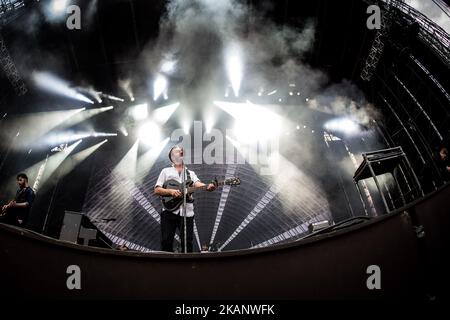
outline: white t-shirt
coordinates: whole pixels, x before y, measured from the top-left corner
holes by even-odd
[[[160,186],[158,187],[162,187],[168,180],[175,180],[181,183],[182,181],[182,174],[177,171],[175,167],[171,166],[173,167],[164,168],[161,172],[154,187]],[[190,217],[194,216],[194,203],[186,203],[186,217]],[[200,180],[195,173],[195,172],[190,170],[186,167],[190,174],[191,179],[194,184]],[[180,216],[183,216],[182,207],[172,212],[175,214],[180,214]]]

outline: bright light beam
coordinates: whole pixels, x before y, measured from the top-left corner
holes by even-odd
[[[152,114],[152,118],[159,124],[162,125],[166,123],[179,106],[181,104],[177,103],[174,103],[176,104],[171,104],[154,110]]]
[[[78,92],[74,89],[70,87],[68,83],[47,72],[43,72],[33,71],[32,76],[33,80],[37,87],[45,91],[77,100],[89,103],[94,105],[94,102]]]
[[[36,141],[40,141],[40,138],[55,128],[61,125],[72,117],[84,110],[84,108],[80,109],[75,109],[63,111],[45,112],[21,115],[17,119],[12,119],[7,123],[5,125],[5,130],[10,131],[15,127],[19,125],[21,127],[20,134],[20,141],[12,147],[18,150],[25,148],[26,149],[35,144]]]
[[[106,139],[94,145],[77,153],[73,155],[68,159],[72,161],[67,161],[63,164],[61,172],[61,177],[66,175],[71,172],[74,168],[80,164],[96,151],[99,148],[109,140]]]
[[[140,104],[133,106],[129,109],[129,114],[137,121],[143,120],[147,118],[148,116],[148,106],[145,102],[144,104]]]
[[[154,82],[153,89],[153,98],[155,102],[163,93],[167,93],[168,82],[167,78],[163,75],[162,74],[158,74]]]
[[[161,129],[158,124],[152,121],[147,121],[149,122],[144,123],[139,129],[138,133],[139,141],[143,143],[145,145],[151,147],[158,145],[161,139]]]
[[[115,174],[121,177],[126,177],[132,181],[134,181],[136,174],[137,155],[138,153],[139,139],[136,140],[136,141],[127,153],[116,166],[113,170],[113,174]]]
[[[52,155],[28,168],[21,170],[21,172],[25,172],[30,178],[30,182],[34,179],[35,192],[37,192],[39,187],[43,185],[47,181],[63,162],[71,153],[83,140],[79,140],[71,145],[65,150]],[[14,181],[16,177],[12,177],[9,181]]]
[[[346,135],[355,135],[359,133],[360,129],[357,123],[352,120],[348,118],[336,118],[338,119],[333,119],[328,121],[324,124],[324,128],[329,131],[342,133]]]
[[[258,105],[253,104],[247,101],[247,103],[232,103],[228,102],[214,101],[214,104],[232,116],[236,120],[235,125],[234,132],[238,141],[247,144],[259,141],[265,141],[275,138],[280,134],[282,127],[282,117],[266,108]]]
[[[65,121],[59,126],[58,127],[62,129],[62,128],[66,128],[70,127],[87,120],[99,114],[113,109],[115,107],[111,106],[107,106],[109,107],[95,108],[96,109],[83,110],[83,112],[78,113],[73,116],[67,120]]]
[[[39,146],[55,146],[64,143],[70,143],[70,142],[91,137],[97,138],[98,137],[106,137],[117,136],[117,133],[93,132],[82,131],[78,132],[74,131],[67,131],[63,132],[54,133],[50,134],[40,141]]]
[[[226,69],[229,81],[230,81],[235,96],[238,97],[242,78],[243,74],[242,54],[240,46],[234,41],[226,50],[225,55]]]
[[[118,84],[119,82],[119,86],[129,97],[130,101],[135,101],[135,100],[131,86],[131,79],[127,79],[121,80],[119,78]]]
[[[68,0],[53,0],[51,7],[51,8],[53,11],[53,12],[58,14],[64,12],[65,8],[66,9],[68,2]]]
[[[160,154],[170,140],[168,137],[160,142],[148,151],[140,156],[137,163],[137,177],[139,183],[145,178],[152,168],[155,162],[158,158]]]

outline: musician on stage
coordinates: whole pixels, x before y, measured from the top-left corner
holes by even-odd
[[[0,222],[22,227],[26,226],[30,210],[35,197],[35,194],[33,190],[28,184],[28,179],[27,174],[21,173],[17,175],[17,181],[19,188],[16,193],[15,198],[6,205],[2,206],[2,215],[0,218]]]
[[[169,196],[178,198],[182,198],[183,194],[178,190],[164,188],[165,183],[170,180],[175,180],[182,184],[184,167],[183,154],[183,148],[176,146],[169,151],[169,158],[173,165],[162,170],[157,180],[155,187],[155,193],[160,196]],[[183,205],[174,211],[163,210],[161,214],[161,251],[173,252],[173,242],[177,227],[178,228],[181,240],[181,248],[184,253],[184,220]],[[186,244],[187,252],[192,252],[193,244],[194,202],[192,196],[186,196]],[[201,187],[205,186],[207,191],[215,191],[216,185],[212,183],[206,185],[200,181],[195,172],[186,168],[186,180],[188,184],[192,183],[194,187]]]

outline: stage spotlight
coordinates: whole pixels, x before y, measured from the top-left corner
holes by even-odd
[[[112,133],[98,132],[94,132],[89,136],[94,137],[104,137],[117,136],[117,133]]]
[[[100,96],[97,91],[96,91],[93,89],[89,89],[88,93],[89,91],[89,95],[90,94],[96,99],[97,103],[102,103],[103,101],[100,97]]]
[[[53,0],[51,7],[52,11],[55,13],[59,14],[64,12],[68,4],[68,0]]]
[[[118,82],[119,86],[128,96],[131,102],[135,101],[135,100],[131,87],[131,79],[119,79]]]
[[[128,136],[128,132],[124,125],[122,125],[119,129],[119,130],[124,136]]]
[[[148,105],[145,103],[143,104],[136,105],[130,108],[130,114],[134,119],[138,121],[146,119],[148,116]]]
[[[161,74],[158,74],[154,82],[153,89],[153,98],[155,102],[161,95],[161,94],[166,93],[168,85],[168,82],[166,77]]]
[[[114,96],[107,94],[105,94],[101,92],[99,92],[100,95],[105,98],[116,101],[124,102],[124,99]]]
[[[168,74],[172,73],[175,69],[176,63],[176,61],[172,60],[165,60],[167,61],[163,61],[163,62],[160,69],[162,73]]]
[[[154,122],[150,121],[145,123],[139,128],[138,135],[139,141],[148,146],[152,147],[156,145],[160,142],[161,138],[161,130],[159,126]]]
[[[117,136],[117,133],[93,132],[83,132],[65,131],[67,132],[53,133],[48,135],[39,143],[52,146],[58,145],[54,148],[57,152],[57,149],[61,147],[61,145],[69,143],[78,140],[90,137],[100,137]]]
[[[282,127],[282,118],[277,114],[264,107],[252,103],[248,101],[245,103],[233,103],[217,101],[213,103],[229,114],[235,119],[235,123],[234,132],[238,141],[244,143],[252,143],[258,141],[266,141],[275,138],[280,135]]]
[[[238,97],[242,78],[243,76],[243,72],[242,55],[240,46],[236,42],[232,42],[234,43],[230,44],[226,51],[226,64],[227,74],[233,90],[235,96]]]
[[[324,128],[329,131],[333,132],[340,132],[347,135],[354,135],[360,132],[360,128],[358,124],[352,120],[348,118],[339,118],[337,119],[333,119],[328,121],[324,124]]]
[[[94,102],[78,92],[74,89],[70,87],[68,83],[47,72],[38,72],[34,71],[32,75],[33,80],[37,87],[48,92],[64,96],[81,101],[89,103],[94,104]]]

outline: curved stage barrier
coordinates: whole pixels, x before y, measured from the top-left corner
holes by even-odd
[[[211,253],[179,254],[123,252],[66,243],[31,232],[0,224],[0,273],[2,277],[1,296],[37,298],[192,299],[335,299],[354,298],[358,299],[399,298],[439,299],[443,296],[449,279],[448,265],[450,228],[449,208],[450,188],[447,186],[400,210],[381,217],[291,243],[260,249]],[[67,283],[71,276],[68,266],[79,266],[81,289],[68,290]],[[368,289],[367,283],[372,281],[372,265],[379,266],[381,289]]]

